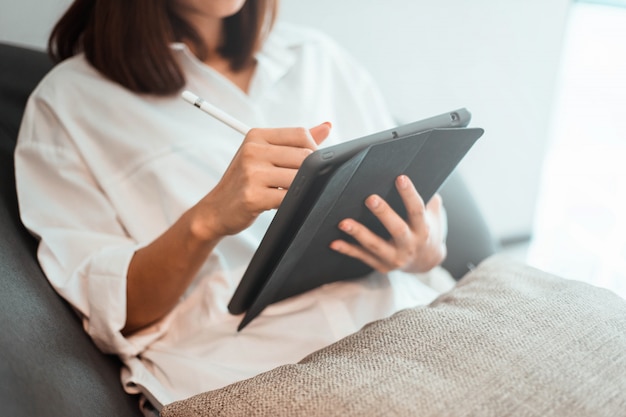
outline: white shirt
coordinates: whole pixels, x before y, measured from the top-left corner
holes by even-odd
[[[413,276],[397,272],[387,275],[375,273],[358,281],[334,283],[270,306],[240,333],[235,330],[242,317],[228,314],[227,305],[274,213],[266,212],[247,230],[223,240],[214,250],[177,306],[161,321],[127,338],[120,334],[126,320],[126,280],[128,264],[137,249],[151,242],[216,185],[241,143],[243,136],[177,98],[137,95],[101,76],[80,54],[56,66],[34,91],[27,105],[16,150],[16,180],[22,218],[26,226],[40,239],[38,258],[51,284],[81,315],[85,329],[102,351],[119,355],[124,363],[121,379],[127,392],[144,392],[158,406],[249,377],[282,364],[295,362],[312,352],[402,308],[430,302],[438,294]],[[327,120],[333,123],[332,133],[325,146],[393,126],[385,105],[369,76],[329,39],[315,32],[279,24],[257,55],[258,65],[247,95],[216,71],[197,60],[182,44],[172,45],[188,80],[185,86],[245,123],[253,127],[314,126]]]

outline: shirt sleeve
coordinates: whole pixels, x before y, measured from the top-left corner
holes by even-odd
[[[73,143],[81,138],[70,138],[54,111],[54,107],[35,94],[29,101],[24,115],[15,153],[16,185],[21,217],[24,224],[39,240],[38,261],[55,290],[73,306],[81,317],[85,329],[100,349],[107,353],[116,353],[123,357],[137,355],[143,348],[142,343],[136,343],[120,334],[126,320],[126,279],[128,266],[139,244],[130,238],[117,218],[115,209],[100,187]]]

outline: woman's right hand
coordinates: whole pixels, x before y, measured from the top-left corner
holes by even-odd
[[[235,234],[248,227],[263,211],[278,208],[304,159],[315,150],[320,143],[329,135],[332,124],[325,122],[309,130],[302,128],[254,129],[250,130],[219,183],[194,207],[198,216],[195,232],[208,238],[212,238]]]
[[[304,159],[328,136],[331,127],[328,122],[308,130],[299,128],[267,129],[252,129],[247,135],[219,183],[202,200],[181,216],[176,222],[154,241],[136,252],[129,265],[127,283],[127,315],[123,333],[130,334],[160,319],[174,307],[206,259],[222,237],[236,233],[248,227],[261,212],[278,207]]]

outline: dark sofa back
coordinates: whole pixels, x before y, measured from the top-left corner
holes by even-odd
[[[58,416],[141,416],[136,399],[122,391],[119,375],[120,364],[117,359],[102,354],[91,341],[82,328],[77,317],[71,309],[52,289],[39,267],[35,255],[36,243],[19,221],[14,182],[13,152],[24,106],[29,94],[43,76],[52,66],[46,55],[41,52],[0,44],[0,320],[2,330],[0,334],[0,414],[13,417]]]

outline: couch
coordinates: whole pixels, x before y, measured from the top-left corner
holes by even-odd
[[[36,243],[20,223],[14,184],[13,153],[18,129],[26,99],[41,78],[52,66],[45,53],[7,45],[0,45],[0,298],[0,316],[3,320],[0,335],[0,415],[15,417],[53,416],[105,416],[134,417],[141,416],[136,399],[126,394],[122,389],[119,377],[120,362],[114,357],[103,355],[90,340],[73,311],[51,288],[39,267],[35,257]]]
[[[0,414],[14,417],[99,415],[124,417],[141,415],[137,406],[137,400],[123,392],[119,378],[120,362],[115,358],[102,354],[83,331],[74,311],[51,288],[36,261],[36,242],[20,223],[14,185],[13,153],[24,106],[30,93],[52,65],[47,55],[41,51],[9,44],[0,44],[0,202],[0,311],[4,330],[0,335]],[[454,174],[441,191],[448,207],[450,233],[448,239],[449,254],[445,266],[455,278],[460,278],[471,267],[495,252],[497,247],[474,201],[458,174]]]
[[[411,309],[365,327],[362,331],[304,359],[301,363],[281,367],[246,381],[166,406],[161,412],[163,417],[223,415],[430,415],[625,416],[626,404],[626,302],[608,291],[569,282],[522,265],[494,260],[497,247],[461,177],[455,172],[441,190],[449,215],[448,257],[443,265],[460,283],[429,306]],[[37,264],[35,239],[21,226],[14,187],[13,152],[24,105],[30,92],[52,65],[44,52],[0,43],[0,314],[3,330],[0,334],[0,414],[13,417],[40,416],[141,416],[137,398],[123,392],[119,378],[120,360],[101,353],[87,336],[72,308],[54,292]]]
[[[428,305],[405,309],[389,317],[366,325],[359,331],[306,357],[298,363],[284,365],[246,380],[166,405],[161,411],[161,417],[256,417],[279,416],[334,417],[356,416],[445,417],[475,416],[480,417],[622,417],[626,415],[626,301],[606,290],[555,276],[496,255],[487,259],[463,277],[452,290],[444,293]]]

